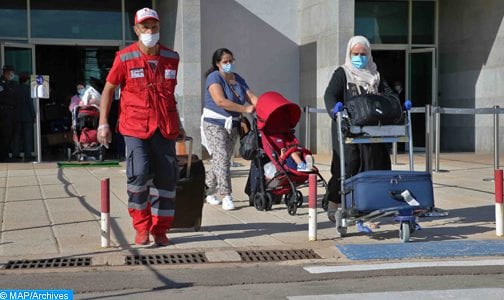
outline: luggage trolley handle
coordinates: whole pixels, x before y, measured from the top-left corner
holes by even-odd
[[[177,138],[176,142],[178,143],[181,142],[185,144],[185,142],[189,142],[189,146],[187,150],[187,156],[188,154],[187,162],[186,175],[186,179],[188,179],[190,178],[190,174],[192,159],[192,152],[193,142],[193,138],[188,136],[185,136],[184,139],[180,138]]]

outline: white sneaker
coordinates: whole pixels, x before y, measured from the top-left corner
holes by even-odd
[[[206,198],[206,202],[209,204],[214,205],[218,205],[222,202],[214,195],[208,195]]]
[[[222,209],[227,210],[234,210],[235,208],[232,197],[229,195],[228,195],[224,197],[222,201]]]

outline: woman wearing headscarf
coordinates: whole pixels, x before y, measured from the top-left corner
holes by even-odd
[[[373,60],[369,41],[364,36],[354,36],[348,42],[345,59],[345,63],[337,68],[333,74],[325,93],[324,98],[326,109],[332,118],[332,110],[337,102],[345,102],[354,97],[363,94],[393,94],[392,90],[385,82],[380,79],[380,75]],[[345,174],[347,178],[361,172],[369,170],[391,170],[391,163],[389,154],[385,144],[344,144],[345,158]],[[328,201],[328,216],[330,221],[335,222],[335,215],[338,205],[341,201],[340,193],[340,164],[339,145],[337,135],[337,124],[334,120],[331,125],[332,141],[332,148],[331,178],[328,183],[328,187],[326,196]]]

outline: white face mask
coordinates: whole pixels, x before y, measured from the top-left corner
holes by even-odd
[[[140,40],[147,48],[151,48],[155,46],[159,40],[159,33],[151,34],[145,33],[141,33],[140,36]]]

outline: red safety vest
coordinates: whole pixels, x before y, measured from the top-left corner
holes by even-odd
[[[179,120],[174,93],[179,60],[178,53],[160,45],[159,59],[155,70],[151,69],[145,55],[141,52],[136,42],[118,52],[119,59],[123,66],[122,70],[126,73],[126,79],[121,86],[121,93],[119,123],[119,132],[124,135],[145,139],[151,137],[158,127],[163,136],[168,139],[175,139],[179,134]]]

